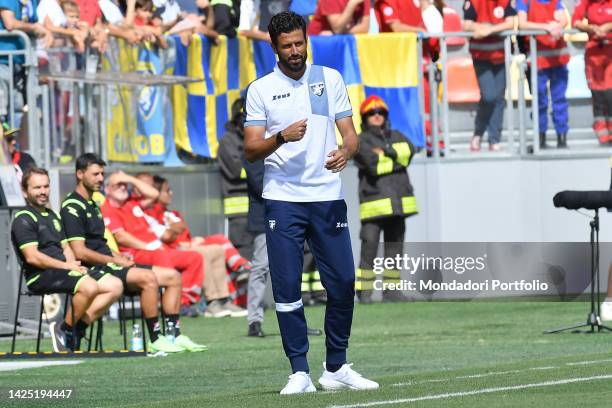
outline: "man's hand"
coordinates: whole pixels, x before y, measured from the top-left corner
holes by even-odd
[[[605,38],[607,35],[607,34],[606,30],[602,29],[602,27],[598,25],[592,25],[592,31],[595,37],[601,39]]]
[[[87,273],[87,268],[81,266],[81,262],[79,261],[69,261],[71,262],[66,262],[66,269],[73,271],[79,272],[83,275]]]
[[[205,244],[205,238],[204,238],[200,236],[197,236],[192,238],[191,243],[192,246],[197,246]]]
[[[555,21],[551,21],[548,25],[547,30],[555,40],[557,40],[563,36],[562,32],[563,28],[559,23]]]
[[[372,152],[378,155],[384,154],[384,150],[382,148],[378,147],[373,147],[372,150]]]
[[[307,128],[307,119],[303,119],[294,123],[284,130],[282,131],[282,135],[283,139],[287,142],[293,142],[301,140],[304,136],[306,132]]]
[[[118,171],[113,173],[109,178],[109,185],[115,185],[121,183],[129,184],[133,182],[134,178],[131,176],[120,170]]]
[[[122,255],[118,254],[116,254],[113,258],[113,263],[114,263],[122,267],[127,268],[134,266],[134,261]]]
[[[488,37],[492,32],[492,30],[490,26],[484,26],[474,31],[473,39],[482,39]]]
[[[325,168],[335,173],[342,171],[346,167],[349,157],[348,152],[344,149],[339,149],[331,152],[327,156],[331,158],[325,163]]]

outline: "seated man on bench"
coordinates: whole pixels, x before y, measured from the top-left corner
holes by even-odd
[[[88,325],[103,314],[113,302],[119,298],[122,289],[120,280],[98,267],[87,269],[77,261],[66,239],[59,215],[47,208],[49,201],[50,183],[48,172],[43,168],[31,167],[23,174],[22,183],[23,194],[27,203],[26,208],[16,213],[12,226],[12,240],[23,264],[26,282],[29,290],[36,294],[64,293],[72,294],[72,312],[67,312],[64,322],[60,325],[55,322],[51,323],[50,329],[54,351],[59,352],[79,349],[81,340]]]
[[[185,351],[205,351],[207,346],[194,343],[190,338],[180,332],[178,309],[180,305],[181,291],[181,276],[175,269],[137,265],[133,261],[122,255],[111,251],[104,236],[105,226],[100,208],[92,199],[92,195],[101,189],[104,179],[104,168],[106,163],[94,153],[85,153],[76,159],[76,177],[77,183],[75,191],[68,195],[62,204],[61,214],[68,241],[77,258],[86,265],[98,265],[121,280],[126,293],[140,293],[141,309],[145,319],[151,342],[150,348],[154,352],[174,353]],[[162,303],[168,321],[172,322],[175,328],[175,342],[171,343],[167,338],[161,335],[158,317],[158,295],[160,286],[165,288]]]

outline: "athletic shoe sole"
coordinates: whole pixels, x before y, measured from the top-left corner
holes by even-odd
[[[58,322],[52,322],[49,326],[49,331],[50,331],[53,349],[55,352],[59,352],[70,351],[66,344],[64,345],[58,344],[58,340],[56,334],[57,326]]]
[[[330,391],[334,391],[346,389],[355,390],[373,390],[378,389],[378,387],[374,388],[360,388],[353,386],[337,381],[320,378],[318,381],[321,386],[325,390]]]
[[[313,385],[311,385],[302,391],[289,393],[285,393],[283,394],[281,390],[280,396],[281,395],[293,395],[305,393],[309,393],[316,392],[316,387]]]

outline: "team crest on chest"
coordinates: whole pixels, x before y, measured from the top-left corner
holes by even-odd
[[[325,87],[324,83],[323,82],[319,82],[310,85],[310,88],[314,95],[319,96],[320,96],[324,93]]]

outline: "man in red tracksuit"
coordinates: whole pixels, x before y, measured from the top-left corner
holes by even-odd
[[[174,268],[181,272],[182,283],[181,312],[185,314],[183,310],[200,301],[204,276],[204,265],[202,256],[195,252],[172,249],[161,242],[150,228],[144,213],[137,200],[131,199],[128,190],[128,184],[133,184],[145,195],[159,195],[158,191],[135,177],[129,176],[122,172],[112,174],[107,180],[105,190],[107,199],[101,209],[104,217],[105,225],[113,233],[122,253],[129,253],[136,263],[150,265]]]
[[[464,18],[463,27],[465,31],[474,31],[473,36],[470,40],[469,49],[472,57],[481,96],[476,114],[474,135],[470,147],[470,151],[480,151],[482,138],[486,130],[488,134],[490,151],[499,151],[505,101],[506,77],[504,50],[504,39],[497,34],[503,31],[512,29],[514,25],[514,17],[516,13],[509,0],[465,0],[464,7]]]
[[[588,33],[589,39],[586,46],[585,61],[585,68],[588,85],[592,94],[594,120],[593,127],[600,144],[604,146],[612,144],[612,0],[582,0],[577,3],[573,14],[572,21],[575,28]]]
[[[538,79],[537,84],[539,112],[539,126],[540,148],[546,148],[546,133],[548,125],[547,119],[548,109],[548,90],[549,86],[552,102],[552,117],[557,136],[557,148],[567,148],[566,140],[568,128],[568,103],[565,95],[568,82],[568,71],[567,67],[570,57],[567,45],[564,40],[562,31],[567,23],[567,18],[561,0],[517,0],[517,9],[520,29],[530,30],[546,30],[550,35],[536,35],[537,47],[537,57]]]

